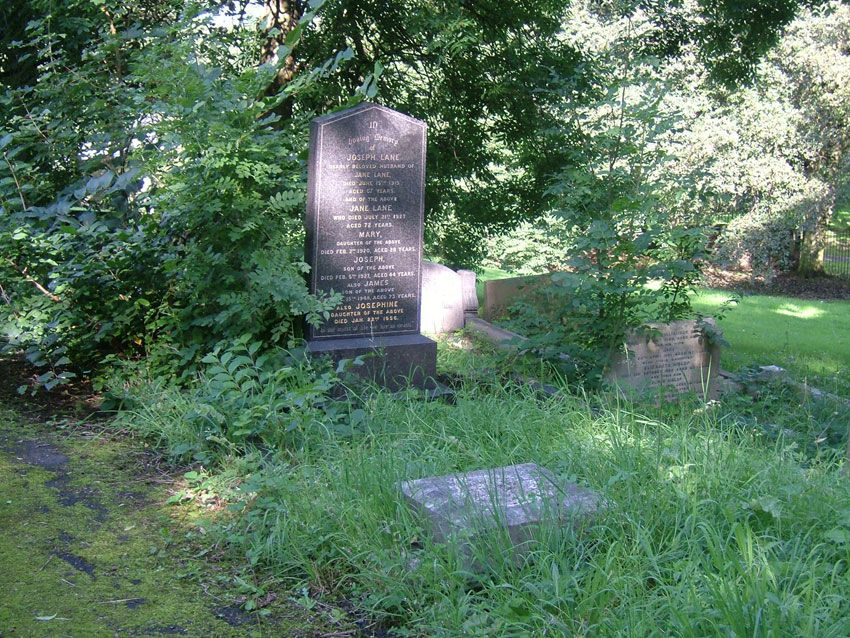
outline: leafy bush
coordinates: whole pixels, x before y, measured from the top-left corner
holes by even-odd
[[[541,292],[545,299],[516,305],[515,327],[530,338],[530,345],[543,353],[568,353],[567,373],[572,377],[596,384],[623,341],[626,331],[648,320],[668,321],[691,316],[690,296],[701,274],[701,265],[706,255],[704,230],[698,226],[689,228],[679,225],[679,201],[690,180],[672,184],[663,173],[673,159],[664,152],[663,143],[679,116],[661,101],[670,88],[657,73],[655,59],[633,56],[642,29],[650,28],[647,23],[634,22],[627,16],[614,16],[604,30],[593,30],[597,18],[581,10],[566,36],[578,42],[588,39],[596,54],[598,76],[605,78],[597,100],[582,108],[569,103],[570,81],[565,77],[557,90],[567,98],[562,111],[565,129],[583,132],[584,143],[572,152],[570,164],[554,177],[548,190],[558,205],[553,214],[560,222],[549,229],[557,231],[563,247],[551,285]]]
[[[850,10],[843,2],[827,2],[817,9],[805,9],[756,68],[753,84],[732,91],[713,87],[696,62],[697,52],[689,50],[665,67],[664,74],[678,85],[664,100],[688,116],[687,124],[672,133],[666,147],[676,160],[668,169],[671,178],[695,174],[697,189],[684,197],[682,209],[690,219],[729,223],[719,243],[719,259],[747,263],[755,273],[770,276],[789,269],[814,270],[823,228],[833,209],[835,189],[846,182],[850,124],[850,63],[848,41]]]
[[[92,373],[109,354],[151,357],[152,368],[167,375],[191,367],[217,342],[251,332],[269,345],[285,345],[301,335],[303,320],[316,324],[339,297],[317,298],[307,294],[302,232],[308,118],[303,116],[283,122],[269,112],[278,101],[292,98],[335,70],[351,53],[342,52],[317,69],[306,69],[276,96],[263,95],[275,68],[257,65],[246,45],[257,45],[251,28],[222,32],[213,25],[211,15],[191,6],[179,20],[171,14],[118,31],[88,15],[92,27],[82,59],[73,59],[76,41],[51,31],[50,17],[29,23],[27,48],[37,42],[37,83],[7,87],[1,99],[9,109],[0,122],[0,213],[5,218],[0,233],[0,278],[3,282],[2,326],[6,349],[23,349],[33,363],[46,365],[45,384],[57,383],[71,373],[63,368]],[[243,47],[241,57],[230,54],[236,43]]]
[[[340,382],[339,375],[308,359],[303,351],[268,351],[265,342],[244,334],[226,345],[222,344],[203,356],[198,376],[181,391],[155,377],[151,378],[133,366],[128,367],[130,382],[127,386],[118,386],[113,382],[109,395],[112,405],[123,408],[118,420],[153,440],[175,458],[209,464],[231,454],[241,455],[255,449],[275,455],[297,447],[316,431],[344,435],[365,422],[365,414],[356,405],[356,401],[341,401],[332,399],[333,392]]]

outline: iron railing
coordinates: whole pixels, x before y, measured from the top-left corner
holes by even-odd
[[[838,231],[829,229],[826,233],[822,260],[824,271],[829,274],[845,277],[850,277],[850,228]]]

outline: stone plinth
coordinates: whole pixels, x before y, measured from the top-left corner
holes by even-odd
[[[469,552],[468,543],[475,537],[490,533],[507,533],[515,559],[523,556],[530,548],[536,532],[541,525],[556,525],[575,524],[597,512],[603,505],[599,495],[574,483],[560,480],[547,470],[532,463],[524,464],[407,481],[400,485],[401,491],[408,504],[422,517],[434,539],[441,543],[450,540],[458,542],[462,552]]]
[[[363,356],[362,365],[349,365],[345,370],[365,379],[372,380],[394,392],[410,386],[422,388],[432,388],[436,374],[436,342],[421,335],[398,335],[370,339],[366,337],[342,339],[330,341],[307,341],[308,352],[313,356],[327,356],[333,361],[335,366],[343,359],[354,359],[359,356]]]

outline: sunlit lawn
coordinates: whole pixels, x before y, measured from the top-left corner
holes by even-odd
[[[749,364],[767,365],[773,364],[788,368],[801,380],[818,378],[827,383],[835,382],[846,387],[850,381],[850,301],[825,301],[803,300],[779,296],[751,295],[743,298],[719,324],[730,346],[723,353],[724,368],[734,370]],[[698,311],[710,314],[720,307],[727,296],[726,292],[704,289],[695,300],[695,306]]]
[[[836,205],[835,211],[830,222],[831,229],[835,231],[841,231],[850,229],[850,200],[846,200],[840,204]]]

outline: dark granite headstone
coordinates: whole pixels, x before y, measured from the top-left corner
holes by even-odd
[[[335,361],[368,353],[367,365],[356,370],[395,390],[410,382],[420,387],[436,374],[436,343],[420,335],[420,296],[426,138],[426,124],[406,115],[372,103],[364,104],[312,120],[311,125],[306,228],[308,262],[311,266],[310,289],[313,293],[341,292],[344,300],[321,326],[308,328],[308,352],[330,356]]]

